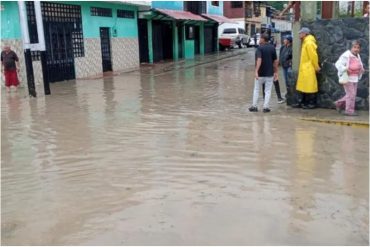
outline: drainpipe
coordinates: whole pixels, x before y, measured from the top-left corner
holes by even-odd
[[[20,24],[21,28],[23,45],[25,61],[26,69],[27,82],[28,86],[29,95],[33,97],[36,97],[37,95],[35,87],[32,60],[31,54],[30,43],[29,33],[28,26],[26,9],[24,1],[18,1],[18,6],[20,18]]]
[[[38,36],[40,54],[42,69],[43,76],[44,88],[45,95],[49,95],[51,94],[49,80],[47,71],[46,52],[44,29],[42,17],[41,5],[40,1],[35,1],[34,4],[36,20]]]

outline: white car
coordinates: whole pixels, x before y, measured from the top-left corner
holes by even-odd
[[[236,45],[240,48],[244,47],[243,46],[243,45],[247,46],[249,38],[250,37],[246,34],[244,29],[236,27],[233,27],[229,28],[225,28],[222,33],[220,37],[220,40],[230,39],[231,42],[230,43],[231,46]],[[223,43],[220,42],[220,45],[225,46],[225,43],[221,42]]]
[[[247,46],[250,47],[254,46],[255,47],[259,46],[260,34],[261,33],[256,33],[255,36],[256,36],[256,40],[253,34],[252,37],[250,37],[249,41]]]

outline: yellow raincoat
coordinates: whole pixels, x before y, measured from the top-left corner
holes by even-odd
[[[318,85],[316,75],[316,71],[319,67],[318,60],[317,47],[315,38],[311,35],[307,35],[304,39],[302,44],[300,64],[299,69],[298,78],[296,86],[296,90],[305,93],[314,93],[318,92]]]

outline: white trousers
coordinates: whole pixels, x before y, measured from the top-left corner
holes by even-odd
[[[258,106],[259,91],[260,85],[261,87],[264,82],[265,84],[265,96],[264,101],[263,108],[269,108],[269,103],[271,96],[271,91],[273,83],[273,77],[259,77],[259,79],[255,81],[253,97],[253,103],[252,105],[256,107]]]

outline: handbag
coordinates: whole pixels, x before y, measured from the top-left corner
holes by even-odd
[[[348,83],[349,79],[347,71],[344,71],[339,77],[339,82],[340,84],[344,84]]]

